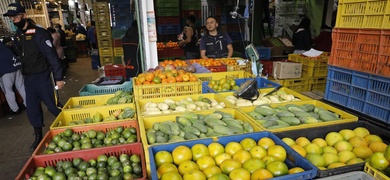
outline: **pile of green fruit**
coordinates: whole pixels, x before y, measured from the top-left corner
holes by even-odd
[[[230,79],[222,78],[224,79],[216,80],[211,80],[208,84],[209,87],[214,90],[218,92],[225,91],[238,90],[239,88],[239,87],[236,83],[235,79]]]
[[[308,124],[321,122],[325,122],[339,120],[340,118],[338,114],[329,111],[321,107],[317,107],[311,104],[304,104],[300,106],[293,104],[288,104],[284,106],[280,105],[275,108],[270,107],[269,105],[263,105],[257,106],[253,111],[246,113],[264,127],[268,129],[274,129],[292,126],[303,124]]]
[[[127,92],[120,90],[119,90],[115,92],[114,97],[109,98],[106,103],[108,105],[115,104],[119,104],[132,103],[133,101],[133,94],[131,92]]]
[[[132,143],[137,142],[137,129],[133,127],[126,128],[119,125],[118,127],[109,131],[105,133],[101,131],[90,130],[85,132],[81,134],[74,133],[72,129],[68,129],[54,136],[52,140],[48,145],[43,153],[45,154],[49,154],[67,151],[88,149],[102,147],[116,145]]]
[[[97,112],[94,114],[92,118],[85,118],[84,120],[74,121],[69,122],[68,125],[69,126],[77,125],[82,124],[96,123],[101,122],[111,121],[124,119],[128,119],[133,117],[135,113],[135,111],[133,108],[129,107],[125,107],[123,110],[119,109],[113,112],[110,116],[103,118],[103,116],[101,113]]]
[[[38,167],[30,178],[32,180],[48,179],[59,180],[63,180],[98,179],[117,179],[130,180],[138,178],[142,178],[142,171],[141,160],[140,156],[135,154],[131,155],[126,154],[122,154],[118,157],[114,156],[108,156],[103,154],[97,157],[97,160],[93,159],[86,161],[80,158],[76,158],[71,161],[58,161],[55,167],[51,166],[43,167]]]
[[[147,138],[149,144],[159,143],[174,142],[187,140],[194,139],[228,135],[238,134],[242,133],[253,132],[253,127],[247,122],[238,119],[234,119],[234,116],[228,113],[223,112],[219,111],[215,111],[213,114],[203,115],[204,114],[185,113],[181,115],[176,117],[176,122],[173,121],[157,122],[153,124],[153,128],[146,130]]]

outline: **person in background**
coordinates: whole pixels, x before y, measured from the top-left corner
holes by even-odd
[[[312,47],[312,39],[310,27],[310,19],[309,19],[305,17],[301,21],[293,35],[292,39],[292,43],[294,46],[294,54],[301,54],[306,51],[310,50]]]
[[[76,34],[80,33],[81,34],[86,35],[87,33],[86,29],[85,28],[82,24],[78,23],[76,32],[78,32]]]
[[[6,99],[11,110],[10,114],[13,115],[20,114],[21,110],[23,110],[26,106],[26,94],[25,90],[24,81],[21,71],[21,64],[20,60],[15,53],[11,50],[12,46],[12,40],[10,41],[7,39],[5,42],[3,39],[3,43],[0,43],[0,54],[1,58],[0,63],[0,85],[2,89],[5,94]],[[19,93],[23,100],[24,107],[19,107],[16,101],[15,93],[13,88],[14,86]]]
[[[33,143],[30,147],[30,151],[33,152],[43,138],[42,129],[44,125],[44,117],[41,102],[44,102],[48,109],[56,117],[61,111],[61,109],[57,107],[57,97],[54,89],[62,89],[65,84],[63,80],[61,63],[52,43],[52,38],[46,30],[37,26],[28,19],[25,8],[18,3],[10,3],[7,11],[3,16],[9,17],[13,24],[18,28],[14,37],[15,44],[18,48],[21,59],[22,69],[22,73],[24,76],[24,82],[26,93],[27,116],[34,130],[35,139]]]
[[[193,15],[189,15],[186,20],[187,25],[184,29],[182,40],[179,42],[179,46],[183,48],[185,53],[186,59],[198,59],[199,57],[199,48],[197,45],[198,38],[198,34],[195,25],[196,17]]]
[[[207,34],[207,30],[206,26],[202,26],[200,30],[200,37],[199,37],[197,45],[199,46],[201,39],[201,38]]]
[[[332,42],[332,28],[324,24],[324,25],[321,26],[321,30],[319,35],[314,39],[314,45],[313,47],[314,49],[326,52],[331,52]]]
[[[89,28],[87,32],[87,36],[86,36],[88,41],[90,45],[90,48],[94,49],[98,49],[97,48],[96,34],[95,21],[92,21],[91,23],[91,27]]]
[[[230,58],[233,54],[233,50],[232,41],[227,33],[218,31],[218,25],[217,20],[214,16],[209,16],[206,20],[206,27],[208,31],[201,39],[200,46],[200,50],[201,58],[205,59],[210,58],[221,58],[225,57]]]
[[[57,31],[60,35],[60,44],[64,52],[64,55],[62,60],[63,74],[66,75],[67,69],[68,67],[69,69],[69,62],[65,55],[66,47],[67,49],[66,39],[66,35],[65,31],[62,30],[62,26],[59,24],[55,25],[56,32]]]
[[[50,32],[53,39],[53,45],[56,50],[58,57],[58,58],[62,60],[64,56],[64,52],[63,49],[60,44],[61,40],[61,35],[58,33],[57,33],[55,29],[51,27],[50,27],[46,29]]]

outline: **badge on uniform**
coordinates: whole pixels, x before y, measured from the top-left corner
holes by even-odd
[[[52,47],[52,44],[50,40],[47,40],[45,41],[48,46],[51,47]]]
[[[35,29],[28,29],[25,34],[35,34]]]

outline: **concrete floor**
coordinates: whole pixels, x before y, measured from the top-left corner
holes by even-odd
[[[32,143],[34,139],[33,130],[27,118],[26,111],[23,111],[21,114],[12,116],[7,116],[0,118],[0,169],[1,179],[7,180],[15,178],[23,167],[26,162],[31,155],[29,151],[29,147]],[[80,58],[74,63],[70,63],[70,67],[68,70],[67,76],[65,80],[66,83],[65,88],[59,91],[60,97],[60,101],[63,105],[71,97],[79,96],[78,92],[84,84],[90,83],[98,77],[98,72],[91,69],[91,58]],[[47,109],[45,105],[43,106],[45,120],[44,135],[48,130],[55,118]]]

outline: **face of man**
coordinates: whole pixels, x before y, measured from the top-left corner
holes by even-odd
[[[216,19],[212,18],[208,18],[206,21],[206,27],[208,31],[214,31],[218,26],[218,22],[217,24]]]
[[[15,16],[10,16],[8,17],[12,20],[14,24],[20,22],[23,17],[23,14],[19,14]]]

